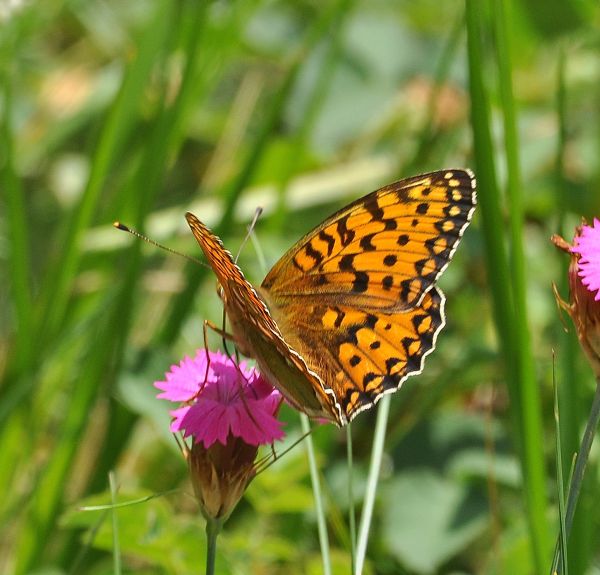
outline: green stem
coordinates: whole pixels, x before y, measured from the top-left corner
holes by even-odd
[[[567,501],[565,525],[566,529],[566,539],[568,540],[571,529],[576,508],[591,447],[600,418],[600,377],[598,377],[591,410],[581,442],[580,448],[577,454],[572,479],[570,483]],[[561,571],[561,555],[560,548],[555,560],[556,573],[560,575]]]
[[[565,519],[565,496],[562,453],[562,447],[561,436],[562,432],[561,427],[561,419],[559,407],[559,397],[558,388],[554,371],[554,360],[553,363],[554,404],[554,412],[556,432],[556,458],[557,480],[559,523],[559,534],[557,539],[551,572],[551,575],[557,572],[557,564],[562,548],[562,566],[568,565],[567,552],[567,541]],[[565,573],[569,571],[565,567]]]
[[[351,424],[349,423],[346,427],[347,449],[348,477],[348,503],[349,523],[351,542],[351,560],[352,572],[354,572],[356,555],[356,514],[354,502],[353,479],[353,456]]]
[[[109,474],[109,481],[111,497],[111,510],[112,524],[113,546],[113,571],[115,575],[121,575],[122,571],[121,556],[120,544],[118,526],[118,521],[116,505],[117,501],[117,485],[115,473],[112,470]]]
[[[312,437],[309,433],[310,431],[310,425],[308,417],[304,414],[300,414],[301,425],[304,434],[307,434],[306,439],[306,446],[308,457],[313,491],[315,502],[315,509],[317,518],[319,537],[323,566],[323,575],[331,575],[331,565],[329,549],[329,541],[325,516],[322,493],[320,486],[319,474],[317,465]]]
[[[222,522],[218,519],[208,518],[206,526],[207,544],[206,567],[206,575],[214,575],[215,570],[217,543],[217,538],[222,526]]]
[[[591,447],[600,416],[600,377],[597,384],[590,413],[584,434],[583,435],[580,449],[576,459],[572,480],[567,500],[566,521],[567,537],[570,532],[583,478]]]
[[[377,486],[380,471],[390,406],[390,395],[387,395],[381,400],[378,411],[369,472],[367,483],[363,508],[361,516],[357,546],[355,569],[354,574],[359,575],[362,573],[365,557]]]

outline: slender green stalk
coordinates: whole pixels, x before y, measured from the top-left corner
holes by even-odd
[[[568,540],[570,533],[577,504],[591,447],[600,419],[600,376],[597,380],[596,388],[593,399],[592,405],[584,433],[582,437],[580,448],[576,458],[572,479],[570,483],[568,492],[565,523],[566,537]],[[556,560],[556,572],[561,575],[561,561],[559,552],[559,556]]]
[[[308,418],[305,414],[300,414],[300,419],[303,432],[306,436],[305,443],[308,457],[316,511],[320,544],[324,575],[332,575],[330,556],[329,542],[322,493],[312,437],[310,433],[310,423]]]
[[[14,312],[16,324],[13,328],[16,336],[16,343],[11,354],[13,361],[12,371],[21,372],[29,366],[31,360],[33,335],[32,330],[32,300],[30,274],[30,251],[27,220],[22,186],[15,169],[14,142],[12,110],[13,106],[11,84],[7,73],[0,69],[3,88],[2,92],[3,116],[0,126],[0,187],[3,191],[6,213],[6,221],[9,233],[10,248],[8,252],[9,262],[7,277],[10,283],[11,295],[14,302]]]
[[[217,539],[223,523],[217,519],[209,518],[206,524],[207,547],[206,560],[206,575],[214,575],[215,572],[217,545]]]
[[[389,413],[391,396],[387,395],[379,402],[369,472],[359,530],[356,554],[354,575],[361,575],[364,565],[369,534],[380,471]]]
[[[550,575],[552,575],[556,572],[559,558],[562,550],[561,568],[564,569],[564,575],[568,575],[567,538],[565,519],[565,495],[563,473],[561,434],[558,386],[554,371],[555,363],[553,356],[554,407],[554,412],[556,431],[556,443],[555,447],[556,453],[557,484],[559,515],[559,535],[557,541],[554,559]]]
[[[524,222],[516,104],[513,94],[512,77],[512,49],[510,32],[511,26],[510,0],[494,0],[494,17],[500,92],[504,123],[504,137],[507,174],[507,185],[509,209],[511,282],[514,308],[511,325],[515,343],[514,347],[521,409],[519,417],[522,423],[523,439],[522,443],[524,468],[527,475],[526,486],[529,520],[535,535],[532,541],[539,573],[550,548],[546,519],[547,500],[545,486],[544,451],[540,394],[536,379],[535,368],[530,339],[526,295],[525,262],[522,233]]]
[[[30,409],[22,404],[30,404],[32,397],[31,390],[37,381],[32,377],[33,367],[33,345],[34,335],[32,311],[32,287],[29,232],[31,227],[27,222],[23,187],[16,171],[15,136],[13,129],[13,101],[11,81],[14,71],[6,59],[6,68],[0,65],[0,96],[3,108],[0,112],[0,195],[4,209],[3,218],[6,224],[6,240],[8,244],[7,265],[5,280],[12,304],[5,305],[7,326],[3,331],[14,333],[14,341],[5,355],[6,366],[0,370],[0,421],[0,426],[5,432],[0,435],[0,491],[4,493],[13,491],[11,485],[18,466],[14,464],[34,448],[31,444],[35,442],[35,433],[23,433],[29,426],[27,420]],[[19,43],[15,40],[11,44],[16,50]]]
[[[558,390],[561,413],[561,439],[563,468],[562,472],[563,478],[569,471],[568,466],[573,454],[577,451],[579,436],[578,421],[584,417],[579,411],[578,398],[582,392],[578,387],[580,379],[576,375],[579,344],[574,333],[567,333],[562,325],[558,325],[557,333],[561,352],[560,361],[562,375],[561,380],[570,384],[559,386]],[[555,165],[556,177],[555,199],[557,206],[557,230],[559,235],[566,236],[564,221],[564,217],[567,212],[565,165],[565,159],[567,140],[566,107],[566,94],[565,73],[566,61],[564,47],[560,47],[557,64],[556,97],[556,114],[558,126],[558,135]],[[566,293],[569,289],[568,274],[569,259],[564,257],[563,253],[556,249],[555,253],[562,271],[557,282],[560,293]]]
[[[354,574],[356,553],[356,513],[354,500],[353,477],[353,457],[352,434],[352,425],[349,423],[346,427],[347,459],[348,483],[348,508],[351,549],[351,560],[352,572]]]
[[[500,344],[509,375],[508,381],[511,404],[516,408],[520,402],[516,381],[512,374],[514,353],[514,344],[511,334],[511,319],[513,314],[512,299],[509,282],[505,279],[510,277],[504,240],[504,224],[497,182],[493,148],[490,128],[491,124],[487,91],[483,81],[484,66],[481,51],[482,26],[481,19],[481,3],[475,0],[466,0],[466,6],[469,76],[469,85],[471,101],[471,121],[473,133],[473,148],[475,157],[478,194],[480,199],[478,210],[482,224],[482,231],[485,241],[485,261],[492,297],[494,317],[499,335]],[[515,429],[515,437],[520,438],[520,428]],[[520,426],[519,421],[515,417],[515,425]]]
[[[116,478],[114,472],[109,472],[109,480],[111,499],[113,506],[111,510],[112,524],[113,550],[113,571],[116,575],[120,575],[122,572],[121,557],[119,537],[118,522],[117,510],[114,506],[116,505],[117,491]]]

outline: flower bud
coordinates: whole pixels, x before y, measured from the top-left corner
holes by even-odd
[[[553,243],[560,249],[570,254],[571,259],[568,272],[570,292],[570,299],[568,303],[563,300],[556,293],[558,302],[570,315],[576,328],[580,344],[586,355],[596,376],[600,378],[600,292],[594,294],[600,287],[600,222],[595,218],[593,227],[584,223],[577,227],[572,245],[556,234],[552,238]]]

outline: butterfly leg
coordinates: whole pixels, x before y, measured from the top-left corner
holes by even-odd
[[[210,329],[218,334],[223,338],[223,342],[228,339],[235,342],[234,336],[228,333],[209,320],[203,320],[203,335],[204,347],[207,360],[206,369],[203,382],[200,386],[198,391],[195,397],[197,397],[202,391],[207,380],[210,367],[210,358],[208,346],[208,329]],[[225,345],[226,355],[231,358]]]
[[[211,330],[219,335],[225,340],[231,341],[235,344],[235,339],[234,335],[229,333],[224,329],[223,329],[218,326],[213,322],[209,320],[204,320],[203,324],[203,328],[205,343],[206,344],[207,329],[211,329]]]
[[[204,320],[203,325],[203,336],[206,350],[208,348],[207,343],[207,329],[210,328],[214,332],[221,336],[222,338],[223,347],[227,356],[231,359],[232,358],[226,343],[228,340],[234,343],[235,348],[236,362],[239,363],[239,355],[237,347],[237,342],[235,336],[226,331],[224,327],[222,329],[209,320]],[[225,324],[225,316],[223,319],[223,327]]]

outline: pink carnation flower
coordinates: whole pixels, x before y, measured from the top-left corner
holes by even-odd
[[[590,292],[596,292],[595,297],[595,301],[600,301],[600,221],[594,217],[593,226],[585,225],[581,226],[580,235],[576,235],[574,239],[574,244],[570,249],[571,252],[579,254],[578,267],[578,274],[582,279],[582,283],[587,287]]]
[[[275,418],[281,401],[281,394],[269,385],[259,373],[244,362],[236,365],[234,361],[221,352],[209,352],[200,348],[193,359],[186,357],[177,365],[173,365],[163,381],[157,381],[153,384],[163,392],[156,397],[187,404],[170,412],[174,418],[171,424],[171,432],[182,432],[185,437],[193,436],[195,443],[203,443],[207,449],[216,442],[226,445],[230,435],[254,446],[270,444],[283,438],[282,423]]]
[[[573,243],[569,243],[559,236],[555,235],[551,238],[554,244],[562,250],[570,254],[569,279],[570,293],[569,302],[565,301],[559,296],[555,286],[555,293],[559,305],[569,313],[575,325],[580,343],[597,377],[600,378],[600,291],[600,235],[600,223],[599,219],[594,219],[594,225],[590,226],[584,223],[576,228]]]

